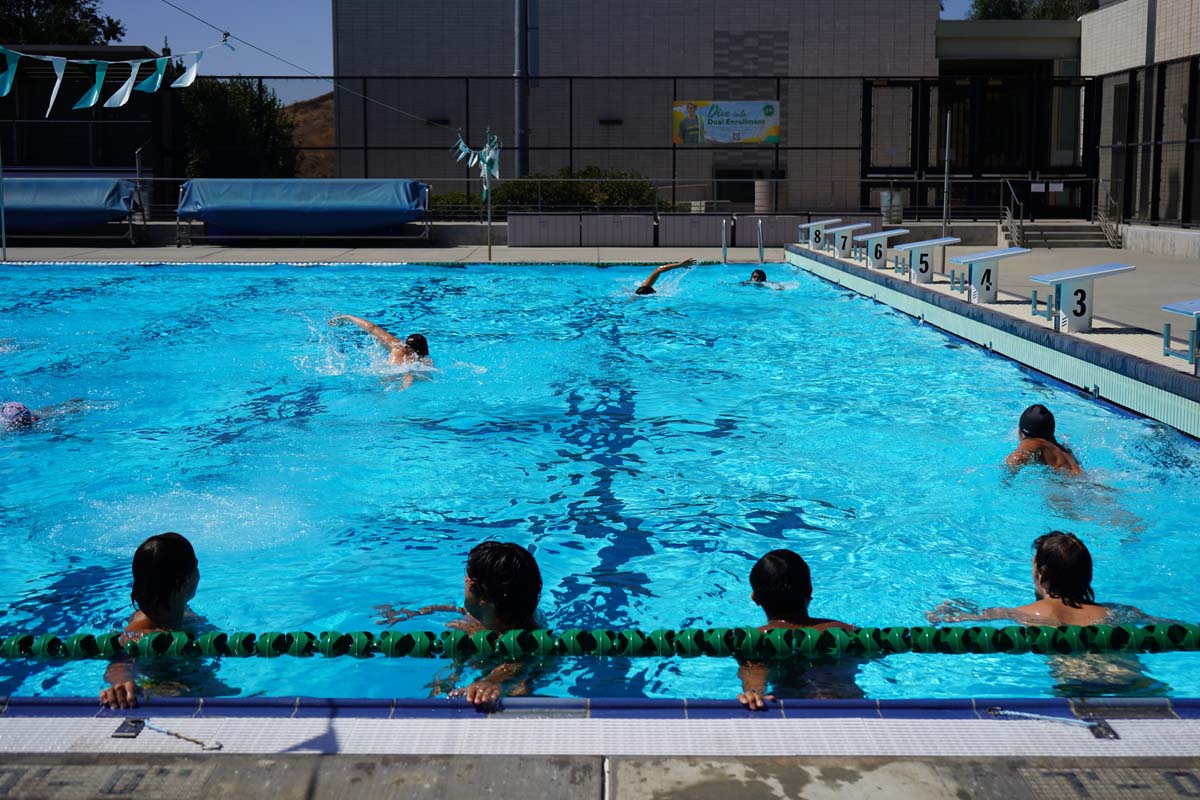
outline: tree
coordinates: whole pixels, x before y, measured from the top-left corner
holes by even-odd
[[[1033,6],[1026,18],[1041,19],[1074,20],[1083,14],[1098,9],[1098,0],[1041,0]]]
[[[189,88],[181,92],[183,134],[187,144],[187,177],[276,178],[294,177],[299,165],[300,155],[293,138],[295,124],[274,91],[254,79],[242,77],[223,80],[201,77]]]
[[[0,0],[0,42],[12,45],[101,45],[123,38],[126,29],[119,20],[99,14],[97,0]]]
[[[1098,0],[973,0],[969,18],[978,20],[1015,19],[1074,20],[1084,13],[1098,9]]]
[[[1029,8],[1030,0],[973,0],[968,17],[975,20],[1012,20],[1024,18]]]

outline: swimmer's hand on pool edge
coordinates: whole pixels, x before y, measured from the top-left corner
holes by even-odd
[[[110,686],[99,693],[99,701],[101,705],[110,708],[134,708],[138,706],[137,687],[133,680],[133,672],[130,662],[114,662],[106,669],[104,679]]]
[[[101,705],[111,709],[120,708],[134,708],[138,706],[136,685],[130,680],[113,686],[100,692],[99,701]]]
[[[772,702],[776,699],[774,695],[770,694],[763,694],[756,690],[750,689],[738,694],[736,699],[752,711],[766,710],[768,702]]]
[[[737,695],[737,700],[747,707],[751,711],[767,710],[767,703],[775,700],[775,696],[767,693],[766,686],[768,675],[768,669],[765,664],[745,662],[739,665],[738,675],[742,683],[742,692]]]
[[[448,697],[462,697],[479,711],[495,710],[499,708],[504,688],[504,684],[487,679],[482,679],[471,684],[465,689],[457,689],[450,692]]]

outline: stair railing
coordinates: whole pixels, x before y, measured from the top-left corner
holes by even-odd
[[[1005,179],[1006,192],[1003,197],[1002,212],[1002,221],[1008,232],[1012,245],[1019,247],[1024,246],[1024,232],[1023,228],[1025,215],[1023,204],[1017,196],[1015,189],[1009,180]]]
[[[1114,221],[1114,217],[1119,219],[1117,206],[1108,188],[1106,180],[1098,179],[1093,214],[1099,224],[1109,246],[1118,249],[1122,247],[1122,239],[1118,224]]]

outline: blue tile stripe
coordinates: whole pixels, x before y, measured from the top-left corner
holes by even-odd
[[[735,700],[692,699],[554,698],[506,698],[498,715],[508,710],[528,717],[559,712],[586,712],[589,718],[602,719],[799,719],[968,720],[991,719],[986,710],[992,708],[1072,719],[1080,716],[1069,698],[992,698],[960,699],[838,700],[782,699],[771,704],[767,712],[750,712]],[[267,698],[151,698],[137,709],[100,709],[95,698],[0,697],[0,718],[68,718],[181,717],[290,719],[295,718],[423,718],[466,719],[487,717],[462,699],[427,699],[319,698],[297,697]],[[1122,708],[1122,718],[1138,718],[1138,709],[1143,711],[1146,719],[1162,719],[1165,709],[1181,719],[1200,719],[1200,698],[1095,698],[1097,705]]]

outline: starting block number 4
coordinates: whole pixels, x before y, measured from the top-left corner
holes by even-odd
[[[982,303],[987,304],[995,302],[997,293],[994,264],[993,262],[986,262],[979,264],[972,264],[969,270],[970,276],[969,294],[971,303]]]

